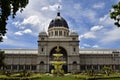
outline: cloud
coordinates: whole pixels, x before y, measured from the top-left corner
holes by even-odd
[[[14,33],[15,35],[19,35],[20,36],[24,34],[20,31],[19,31]]]
[[[42,11],[47,10],[48,10],[48,7],[42,7],[41,9]]]
[[[59,3],[63,2],[61,1],[63,0],[58,0]]]
[[[37,25],[41,24],[40,23],[39,17],[35,15],[31,16],[29,16],[29,17],[24,19],[22,23],[24,25],[30,24],[34,26]]]
[[[93,32],[88,32],[82,35],[80,35],[80,39],[82,38],[91,39],[89,38],[93,39],[96,38],[96,37]]]
[[[105,33],[105,35],[101,40],[101,42],[106,44],[109,43],[113,42],[118,41],[120,40],[120,29],[116,28],[114,29],[109,31]]]
[[[104,27],[102,26],[96,25],[98,26],[94,26],[89,30],[93,31],[97,31],[102,29]]]
[[[74,4],[73,8],[77,10],[80,10],[81,6],[81,5],[77,3],[78,4]]]
[[[100,48],[98,45],[94,45],[93,48]]]
[[[104,7],[105,5],[105,3],[101,2],[102,3],[97,3],[93,5],[93,8],[98,9],[100,9]]]
[[[106,27],[109,26],[114,26],[114,22],[111,18],[110,20],[110,16],[109,13],[103,16],[104,17],[99,18],[99,23],[105,25]]]
[[[32,33],[32,30],[31,29],[27,29],[22,32],[26,34]]]
[[[85,11],[84,9],[82,14],[85,18],[86,16],[90,21],[91,22],[96,22],[97,18],[96,20],[96,12],[90,9],[85,9]]]
[[[84,47],[92,47],[88,44],[83,44]]]
[[[7,36],[3,36],[4,41],[5,40],[9,38]]]
[[[19,31],[14,33],[15,35],[22,36],[24,34],[31,34],[32,32],[32,30],[30,29],[26,29],[23,31]]]
[[[58,4],[53,4],[55,5],[50,5],[42,7],[41,10],[43,11],[48,10],[53,11],[57,11],[58,10],[58,6],[62,6]]]
[[[1,45],[5,46],[12,46],[13,49],[13,47],[18,48],[27,48],[30,47],[28,48],[36,47],[32,45],[34,44],[32,43],[30,43],[22,41],[18,40],[20,41],[12,39],[8,38],[9,39],[5,39],[4,42],[1,43]],[[1,46],[0,46],[0,48],[4,48]],[[19,45],[19,46],[18,47],[18,45]]]

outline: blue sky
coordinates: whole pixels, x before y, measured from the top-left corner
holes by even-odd
[[[48,26],[51,20],[51,19],[55,18],[56,14],[58,10],[58,5],[62,6],[61,7],[61,11],[60,9],[61,15],[67,22],[69,26],[70,30],[70,31],[74,29],[79,35],[80,44],[80,48],[120,48],[120,28],[115,27],[114,25],[114,21],[109,18],[109,13],[113,4],[115,4],[120,1],[120,0],[30,0],[29,3],[22,13],[21,13],[18,11],[15,19],[12,19],[10,15],[7,26],[8,31],[7,32],[6,36],[4,36],[4,42],[0,43],[0,48],[37,48],[38,46],[37,42],[38,38],[38,34],[45,29],[47,31]]]

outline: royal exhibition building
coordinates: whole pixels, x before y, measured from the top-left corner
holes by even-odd
[[[67,21],[62,17],[61,16],[59,11],[54,19],[52,19],[48,27],[48,32],[43,31],[38,34],[38,40],[35,41],[38,42],[38,49],[3,49],[1,50],[5,51],[5,58],[6,70],[11,71],[17,72],[18,71],[27,70],[33,72],[51,72],[51,70],[55,67],[49,62],[53,61],[53,54],[57,53],[56,52],[57,47],[58,48],[60,49],[59,53],[62,54],[63,54],[62,61],[63,61],[67,62],[62,66],[62,68],[65,72],[66,73],[71,72],[74,70],[76,70],[78,72],[86,71],[87,70],[91,70],[100,71],[104,66],[108,66],[112,68],[113,70],[118,71],[120,70],[120,49],[80,49],[79,46],[80,45],[79,36],[75,31],[70,31],[69,26],[67,23]]]

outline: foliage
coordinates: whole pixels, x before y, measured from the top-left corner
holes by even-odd
[[[102,69],[103,73],[104,72],[108,77],[112,71],[112,68],[110,67],[104,66]]]
[[[94,76],[95,72],[94,70],[90,70],[86,72],[88,73],[87,74],[90,76]]]
[[[24,70],[20,73],[20,77],[29,77],[31,75],[30,72],[29,72],[25,70]]]
[[[10,76],[11,74],[11,72],[10,71],[6,71],[5,74],[6,76]]]
[[[1,51],[0,49],[0,68],[3,67],[5,67],[5,63],[4,62],[5,56],[4,51]]]
[[[23,11],[23,7],[24,9],[27,4],[28,4],[29,0],[0,0],[0,42],[4,41],[3,40],[3,36],[5,35],[7,29],[6,28],[7,21],[9,16],[12,15],[13,19],[15,17],[17,10],[18,12],[19,8],[21,13]]]
[[[112,6],[112,10],[114,10],[110,12],[110,18],[115,20],[114,24],[118,27],[120,27],[120,2],[118,2],[118,4]]]

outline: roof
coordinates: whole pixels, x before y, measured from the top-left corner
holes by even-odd
[[[107,54],[120,53],[120,49],[80,49],[79,52],[81,54]]]
[[[6,54],[38,54],[38,49],[1,49],[6,52],[4,53]]]
[[[49,28],[58,27],[62,27],[69,28],[67,23],[65,19],[60,16],[60,12],[58,12],[56,18],[51,21],[49,25],[48,30]]]
[[[108,54],[119,53],[120,55],[120,49],[80,49],[79,52],[79,54]],[[6,54],[38,54],[38,49],[1,49],[6,52],[4,53]]]

